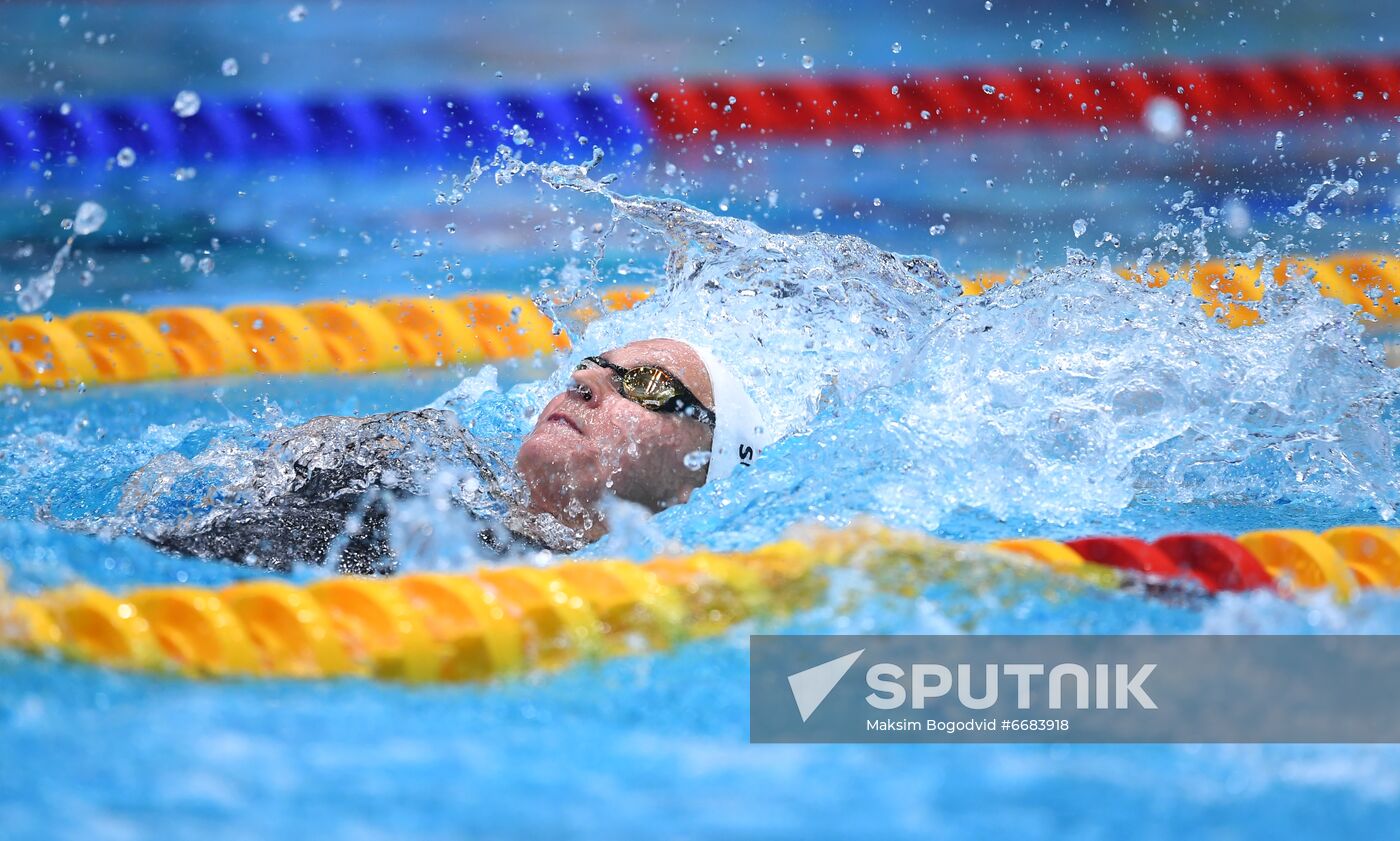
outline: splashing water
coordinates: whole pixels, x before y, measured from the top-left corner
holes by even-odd
[[[578,357],[651,336],[682,336],[709,347],[747,382],[783,440],[764,454],[757,469],[702,489],[689,504],[658,515],[655,525],[682,544],[745,545],[775,537],[797,520],[844,522],[861,513],[932,531],[967,510],[1003,523],[1065,526],[1114,518],[1141,504],[1261,507],[1304,503],[1320,510],[1350,509],[1389,521],[1400,499],[1394,402],[1400,383],[1347,309],[1303,282],[1271,290],[1264,303],[1265,324],[1230,330],[1205,311],[1184,282],[1155,289],[1121,277],[1075,250],[1065,263],[975,297],[962,297],[934,261],[888,254],[856,237],[771,234],[746,221],[718,217],[676,201],[618,195],[588,175],[597,159],[582,167],[551,165],[539,169],[544,183],[606,197],[615,217],[655,233],[668,251],[655,296],[634,308],[591,323],[573,351]],[[567,364],[553,378],[509,391],[518,418],[529,417],[565,382]],[[448,400],[470,423],[483,420],[477,405]],[[627,537],[615,535],[600,551],[615,550]]]
[[[1074,250],[1064,263],[968,298],[931,259],[894,255],[854,236],[772,234],[746,221],[712,215],[678,201],[619,195],[592,174],[602,155],[582,164],[527,164],[505,146],[496,159],[453,186],[463,194],[489,169],[500,184],[529,173],[552,187],[605,200],[612,216],[579,283],[539,302],[562,313],[598,299],[602,243],[623,224],[649,232],[665,249],[664,265],[652,271],[656,294],[636,307],[570,330],[576,343],[570,360],[651,336],[679,336],[708,347],[747,383],[781,441],[763,454],[756,468],[702,488],[690,502],[647,520],[619,510],[620,527],[592,552],[633,555],[678,546],[741,547],[776,538],[791,524],[815,520],[839,525],[861,515],[954,537],[1002,536],[1022,531],[1138,530],[1134,513],[1156,507],[1223,506],[1240,510],[1244,529],[1280,505],[1323,523],[1328,511],[1389,520],[1400,500],[1393,401],[1400,385],[1347,309],[1304,282],[1271,289],[1259,304],[1264,323],[1231,331],[1205,312],[1185,282],[1154,288],[1122,278]],[[502,390],[488,367],[433,403],[454,412],[479,441],[508,462],[545,401],[565,385],[571,363],[547,379]],[[407,566],[442,566],[445,541],[412,537],[456,532],[459,514],[430,499],[391,511]],[[216,437],[238,442],[238,452],[259,448],[253,429],[210,421],[191,456]],[[153,452],[116,471],[116,485]],[[110,513],[67,509],[66,516]],[[241,457],[223,466],[236,475]],[[109,492],[99,507],[116,508]]]
[[[99,203],[85,200],[79,207],[72,222],[73,233],[60,248],[45,271],[29,279],[25,285],[17,290],[16,301],[21,312],[29,313],[36,311],[50,300],[56,286],[57,278],[69,259],[77,237],[89,235],[98,231],[107,220],[107,211]]]

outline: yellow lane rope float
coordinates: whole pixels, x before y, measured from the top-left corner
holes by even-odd
[[[192,677],[375,678],[417,683],[478,681],[631,653],[664,650],[679,642],[714,635],[746,620],[779,617],[833,598],[830,573],[839,569],[857,571],[873,592],[913,598],[930,585],[953,581],[979,592],[1005,592],[1008,581],[1058,594],[1138,583],[1159,587],[1188,586],[1198,594],[1268,588],[1292,593],[1321,588],[1346,601],[1358,587],[1400,587],[1400,530],[1379,526],[1345,526],[1320,534],[1289,529],[1254,532],[1235,538],[1212,534],[1175,534],[1150,543],[1125,536],[1076,540],[1014,539],[984,545],[952,543],[863,522],[838,531],[816,530],[745,553],[703,552],[636,563],[612,560],[565,561],[548,566],[496,566],[458,573],[415,572],[394,577],[332,577],[301,585],[268,577],[211,589],[183,586],[140,587],[118,595],[81,583],[28,595],[8,594],[0,581],[0,647],[47,653],[106,667]]]
[[[0,319],[0,385],[56,387],[142,381],[178,377],[305,373],[359,373],[451,364],[472,365],[569,349],[569,336],[526,297],[502,293],[475,293],[447,299],[412,297],[360,303],[317,301],[300,305],[245,304],[218,311],[202,307],[167,307],[144,313],[115,310],[87,311],[60,318],[30,315]],[[1235,328],[1257,322],[1259,313],[1249,305],[1262,299],[1266,285],[1307,278],[1318,284],[1322,294],[1355,306],[1372,324],[1389,325],[1400,322],[1400,262],[1384,254],[1354,253],[1319,259],[1286,259],[1277,265],[1266,283],[1258,265],[1216,260],[1177,271],[1155,266],[1140,274],[1125,269],[1121,275],[1156,286],[1175,280],[1190,282],[1205,311]],[[604,307],[623,310],[650,295],[648,289],[616,286],[603,295]],[[974,295],[1010,279],[1006,274],[983,273],[960,280],[965,294]],[[594,309],[573,312],[581,321],[598,315]]]

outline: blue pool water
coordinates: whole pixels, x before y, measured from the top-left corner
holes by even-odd
[[[2,654],[0,819],[14,837],[134,837],[158,822],[171,837],[334,834],[367,837],[490,835],[649,836],[921,835],[932,829],[963,838],[1000,834],[1174,837],[1186,832],[1354,835],[1392,817],[1400,784],[1393,747],[1218,746],[777,747],[746,744],[746,626],[715,641],[497,686],[408,688],[357,681],[203,683],[122,674]],[[1282,301],[1266,327],[1230,332],[1211,321],[1184,291],[1115,283],[1091,266],[1046,261],[1047,274],[979,301],[894,293],[857,270],[839,308],[815,286],[771,300],[763,283],[824,276],[833,243],[793,237],[767,243],[785,249],[786,265],[749,274],[770,349],[740,363],[781,361],[782,382],[759,380],[794,435],[765,456],[764,471],[704,490],[691,504],[610,539],[590,554],[643,555],[665,546],[747,547],[778,536],[789,524],[875,513],[889,522],[955,538],[1176,531],[1381,521],[1396,501],[1394,373],[1378,363],[1377,346],[1340,306],[1307,292]],[[62,582],[74,575],[118,589],[142,582],[219,583],[258,573],[167,556],[128,538],[106,542],[36,524],[36,507],[64,519],[112,513],[123,480],[149,457],[173,449],[192,454],[217,437],[253,443],[260,432],[326,412],[362,413],[427,403],[442,395],[488,439],[507,449],[550,380],[498,394],[489,375],[447,371],[387,376],[163,384],[72,393],[19,392],[7,400],[0,549],[19,591]],[[1323,598],[1290,603],[1269,595],[1226,596],[1198,610],[1110,592],[1051,599],[1053,588],[987,594],[944,584],[914,600],[868,597],[854,611],[826,606],[763,630],[963,633],[1397,632],[1400,601],[1377,594],[1343,608]],[[605,346],[640,331],[681,332],[703,311],[710,329],[743,331],[732,298],[678,283],[649,305],[589,328],[583,346]],[[706,225],[739,243],[752,229],[697,213],[686,216],[679,242]],[[754,254],[737,244],[701,271],[722,274]],[[452,555],[407,557],[406,564],[449,568],[464,563]],[[635,262],[663,284],[648,245]],[[818,341],[790,342],[799,323],[817,331]],[[498,377],[500,390],[529,373],[505,370]],[[833,362],[845,379],[821,382]],[[630,207],[644,222],[653,202]],[[599,196],[576,200],[599,213]]]
[[[0,197],[0,275],[21,282],[48,264],[79,202],[101,202],[109,219],[80,249],[43,311],[509,290],[579,293],[598,282],[661,285],[659,298],[581,334],[587,352],[646,334],[702,335],[737,355],[789,434],[756,472],[703,490],[689,505],[626,528],[586,554],[641,557],[667,549],[754,547],[803,522],[842,524],[861,514],[951,539],[1303,527],[1392,521],[1400,496],[1396,373],[1382,364],[1380,334],[1300,284],[1268,298],[1265,326],[1230,332],[1209,318],[1183,288],[1143,289],[1101,271],[1142,257],[1393,249],[1398,184],[1392,122],[1298,122],[1210,131],[1165,144],[1146,134],[941,136],[900,144],[878,136],[791,147],[735,144],[678,151],[652,144],[606,158],[593,173],[616,173],[624,211],[592,278],[597,239],[613,217],[608,196],[547,186],[532,172],[497,187],[489,175],[456,205],[437,201],[471,160],[199,167],[192,180],[150,166],[10,174]],[[872,594],[678,649],[494,685],[411,688],[363,681],[207,683],[125,674],[0,652],[0,835],[6,838],[577,837],[1213,837],[1378,835],[1400,815],[1400,752],[1392,746],[749,746],[747,635],[755,630],[800,633],[1400,633],[1400,598],[1371,592],[1350,605],[1249,593],[1188,607],[1110,591],[1061,595],[1053,583],[991,592],[944,582],[909,600]],[[6,7],[2,43],[33,31],[34,57],[6,51],[0,73],[15,97],[52,93],[54,80],[93,96],[198,86],[221,93],[496,81],[580,82],[608,54],[611,82],[657,73],[793,67],[804,50],[851,69],[884,70],[891,63],[1029,62],[1034,37],[1066,59],[1261,53],[1308,30],[1318,51],[1375,50],[1394,12],[1337,22],[1319,8],[1249,12],[1240,30],[1199,12],[1172,24],[1153,7],[1008,12],[994,11],[871,10],[854,25],[822,12],[782,23],[722,3],[686,38],[669,9],[638,15],[619,49],[536,3],[476,31],[444,4],[425,5],[420,17],[314,6],[301,31],[284,24],[288,4],[208,4],[198,21],[170,15],[167,4],[84,5],[60,33],[55,5]],[[143,583],[217,584],[264,573],[164,554],[130,538],[100,539],[43,523],[112,516],[125,479],[154,455],[224,440],[252,448],[269,431],[324,413],[359,414],[443,402],[506,453],[561,373],[507,364],[494,373],[456,369],[348,378],[259,378],[4,394],[0,404],[0,559],[16,592],[82,579],[119,591]],[[1029,282],[968,301],[878,270],[875,250],[936,256],[951,269],[1036,270]],[[82,39],[86,30],[135,39],[141,26],[166,48],[150,63]],[[404,558],[407,566],[462,569],[473,561],[431,541]],[[711,214],[679,208],[668,238],[646,228],[678,197]],[[698,271],[685,283],[662,269],[668,251]],[[340,39],[338,48],[307,54],[309,37]],[[237,54],[240,76],[219,77],[219,60]],[[1290,212],[1314,184],[1325,185],[1303,213]],[[432,45],[393,46],[428,29]],[[795,235],[857,235],[872,245]],[[526,50],[560,56],[546,71]],[[423,526],[422,511],[403,510],[402,524]],[[426,524],[451,535],[449,516]],[[715,47],[738,26],[737,46]]]

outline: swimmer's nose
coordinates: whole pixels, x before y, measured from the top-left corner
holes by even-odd
[[[596,365],[586,365],[585,367],[575,370],[572,375],[572,382],[569,388],[585,402],[592,402],[607,392],[612,376],[611,372]]]

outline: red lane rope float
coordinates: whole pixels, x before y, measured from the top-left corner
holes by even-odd
[[[1187,533],[1162,537],[1152,545],[1182,568],[1191,571],[1210,592],[1251,590],[1273,587],[1273,579],[1258,559],[1246,549],[1225,535]]]
[[[1089,537],[1066,542],[1066,545],[1082,556],[1086,562],[1135,572],[1152,578],[1169,579],[1193,577],[1209,589],[1209,582],[1189,568],[1184,568],[1160,549],[1137,538],[1125,537]]]
[[[1216,63],[1197,65],[1121,65],[1116,67],[1053,65],[1013,68],[988,67],[915,73],[908,76],[776,77],[757,79],[703,79],[641,87],[641,101],[662,138],[678,142],[694,136],[708,142],[716,135],[793,138],[879,129],[1072,129],[1141,125],[1146,106],[1159,96],[1172,100],[1198,125],[1348,114],[1392,115],[1396,110],[1389,100],[1400,90],[1400,58],[1380,57],[1325,61],[1314,58],[1280,59],[1262,64]]]

